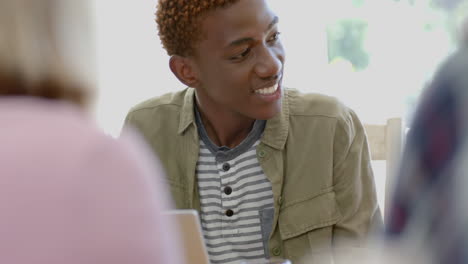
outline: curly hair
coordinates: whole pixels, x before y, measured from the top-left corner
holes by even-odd
[[[156,15],[156,22],[158,26],[159,34],[163,46],[169,55],[177,55],[186,56],[193,55],[194,48],[194,44],[201,40],[201,29],[200,24],[203,17],[209,12],[221,8],[225,8],[240,0],[159,0]]]

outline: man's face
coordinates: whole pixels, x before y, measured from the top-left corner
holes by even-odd
[[[266,0],[242,0],[226,8],[213,11],[201,22],[203,38],[195,47],[195,54],[193,58],[197,72],[199,84],[196,88],[198,99],[204,111],[218,111],[245,118],[266,120],[273,117],[280,111],[282,91],[281,83],[284,63],[284,50],[279,38],[279,34],[277,26],[278,19],[266,4]]]

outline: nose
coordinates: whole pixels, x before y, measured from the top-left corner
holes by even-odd
[[[257,58],[256,66],[255,67],[255,71],[258,76],[263,79],[267,79],[278,78],[280,74],[282,68],[283,60],[281,54],[273,49],[266,48],[262,50]]]

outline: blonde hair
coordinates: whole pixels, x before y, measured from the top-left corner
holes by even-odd
[[[91,15],[89,2],[85,0],[0,0],[0,96],[11,95],[24,95],[67,100],[84,106],[89,102],[90,94],[95,82],[94,41],[92,30]]]

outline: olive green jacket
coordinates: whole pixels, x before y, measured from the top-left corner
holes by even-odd
[[[338,249],[359,249],[367,246],[369,235],[374,227],[380,227],[382,222],[377,202],[373,175],[367,141],[363,127],[354,112],[333,98],[316,94],[302,94],[295,90],[286,89],[284,93],[281,113],[267,122],[261,141],[257,148],[258,159],[265,174],[271,182],[274,196],[275,208],[272,232],[269,241],[269,255],[291,259],[294,264],[307,263],[330,263]],[[126,119],[126,123],[135,126],[144,136],[166,169],[168,183],[177,208],[185,209],[190,208],[200,210],[200,205],[196,179],[196,167],[199,150],[199,141],[194,114],[194,89],[188,88],[182,91],[161,96],[142,103],[132,109]]]

